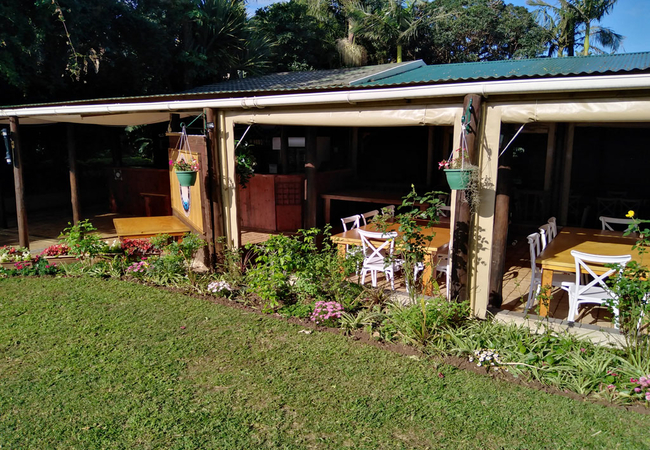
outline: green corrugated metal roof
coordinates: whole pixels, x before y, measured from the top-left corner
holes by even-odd
[[[426,66],[379,80],[367,82],[362,86],[382,86],[447,82],[455,82],[475,80],[506,79],[571,76],[590,74],[597,74],[648,71],[650,67],[650,52],[553,58],[542,58],[470,63],[446,64]]]
[[[350,68],[296,72],[286,72],[247,78],[230,80],[191,89],[181,94],[198,94],[252,92],[307,90],[321,90],[339,88],[348,88],[353,85],[358,85],[371,77],[382,77],[387,76],[386,71],[395,71],[399,72],[411,70],[425,64],[420,61],[410,61],[402,63],[396,63]]]

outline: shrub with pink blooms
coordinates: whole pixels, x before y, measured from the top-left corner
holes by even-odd
[[[317,324],[334,325],[341,317],[344,311],[342,305],[334,301],[325,302],[327,301],[319,301],[315,303],[314,310],[311,316],[311,321]]]

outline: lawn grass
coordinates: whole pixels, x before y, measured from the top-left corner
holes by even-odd
[[[452,449],[475,448],[650,448],[650,416],[565,398],[498,381],[430,361],[421,361],[375,348],[332,333],[298,334],[301,327],[284,321],[145,286],[116,280],[18,278],[0,280],[0,448],[59,448],[199,448],[238,449],[261,448],[448,448]]]

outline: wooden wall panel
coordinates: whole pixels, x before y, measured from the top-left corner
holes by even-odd
[[[242,227],[257,230],[276,231],[275,186],[274,175],[261,175],[257,174],[251,178],[245,189],[239,186],[239,209]]]
[[[196,158],[201,168],[196,182],[194,186],[189,187],[189,209],[184,208],[181,198],[181,187],[175,173],[171,165],[169,169],[169,180],[172,209],[175,215],[182,219],[190,226],[200,233],[204,233],[204,221],[207,213],[204,210],[203,200],[206,192],[205,185],[204,169],[208,163],[207,156],[207,150],[204,136],[188,136],[190,151],[184,150],[179,152],[177,145],[180,134],[170,135],[169,159],[175,161],[184,156]]]
[[[145,202],[147,194],[151,194],[150,207],[150,214],[154,216],[171,215],[170,190],[170,182],[168,170],[162,169],[122,167],[118,168],[111,168],[106,171],[110,194],[110,212],[139,216],[146,216]]]

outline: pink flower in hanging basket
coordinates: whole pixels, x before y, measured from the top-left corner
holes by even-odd
[[[191,171],[198,172],[200,167],[198,162],[195,158],[191,158],[191,160],[187,161],[182,157],[178,161],[169,160],[170,165],[177,171]]]

